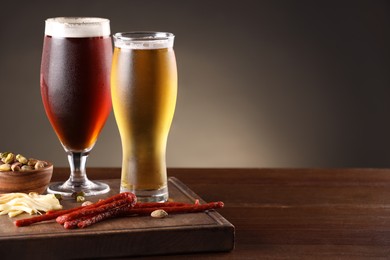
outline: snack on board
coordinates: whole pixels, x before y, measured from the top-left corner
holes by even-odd
[[[39,160],[32,158],[28,159],[24,156],[20,154],[15,155],[14,153],[10,152],[3,152],[1,153],[0,154],[0,171],[24,171],[41,169],[47,166],[47,162]]]
[[[50,211],[43,215],[34,217],[16,220],[14,223],[17,227],[28,226],[35,223],[54,219],[66,229],[84,228],[107,219],[121,217],[142,216],[151,215],[151,213],[156,211],[165,212],[165,218],[169,214],[201,212],[224,207],[224,203],[220,201],[201,204],[196,200],[194,204],[188,203],[175,202],[155,203],[137,203],[135,194],[128,192],[123,192],[103,200],[88,205],[66,210]]]
[[[50,162],[27,157],[20,154],[9,152],[0,152],[0,194],[9,193],[24,193],[37,192],[35,193],[43,194],[50,182],[53,172],[53,166]]]
[[[25,212],[31,215],[34,214],[42,214],[42,212],[46,212],[52,210],[58,210],[63,208],[59,201],[54,195],[55,194],[40,195],[37,193],[32,192],[28,194],[22,193],[11,193],[0,195],[0,215],[8,214],[9,217],[14,217],[24,212]]]

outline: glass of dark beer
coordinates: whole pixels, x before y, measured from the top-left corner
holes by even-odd
[[[166,148],[168,135],[175,109],[177,93],[177,71],[175,55],[173,48],[174,35],[170,33],[158,32],[131,32],[127,33],[116,33],[113,38],[115,47],[113,57],[111,75],[111,91],[114,114],[121,137],[122,149],[121,191],[129,191],[135,193],[139,201],[162,202],[168,200],[168,193],[166,163]]]
[[[95,144],[100,133],[112,108],[110,90],[110,75],[112,56],[112,41],[110,35],[110,24],[108,19],[100,18],[74,17],[59,17],[46,19],[40,77],[41,93],[44,107],[49,120],[62,145],[67,153],[71,171],[69,179],[65,182],[59,183],[52,183],[48,188],[48,193],[56,193],[67,196],[83,192],[86,196],[102,194],[109,191],[109,186],[105,183],[88,180],[86,172],[86,162],[89,154]]]

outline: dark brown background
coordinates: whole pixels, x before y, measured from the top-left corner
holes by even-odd
[[[390,108],[389,5],[387,1],[247,1],[193,1],[162,1],[156,0],[122,1],[45,1],[10,1],[0,9],[0,29],[0,112],[0,150],[18,152],[52,161],[58,166],[67,166],[66,157],[45,116],[39,92],[39,70],[45,18],[57,16],[99,16],[111,19],[111,32],[140,30],[157,30],[173,32],[176,36],[175,46],[179,73],[179,93],[176,113],[170,136],[167,158],[170,167],[390,167]],[[111,115],[89,160],[89,166],[119,166],[121,159],[121,144],[113,115]]]

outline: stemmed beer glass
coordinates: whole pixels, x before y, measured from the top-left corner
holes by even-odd
[[[86,162],[89,153],[92,149],[111,111],[110,76],[112,53],[112,45],[109,20],[102,18],[72,17],[58,17],[45,20],[45,32],[42,57],[40,78],[41,86],[41,94],[45,110],[49,120],[60,141],[68,155],[71,173],[69,179],[63,183],[53,183],[48,188],[48,193],[58,193],[62,195],[69,196],[76,192],[83,192],[86,196],[91,195],[103,194],[109,191],[109,186],[104,183],[88,180],[86,172]]]

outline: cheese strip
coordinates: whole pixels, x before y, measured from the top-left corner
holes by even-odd
[[[22,193],[10,193],[6,194],[0,195],[0,215],[8,214],[9,217],[14,217],[24,212],[30,214],[30,215],[51,210],[55,210],[62,209],[62,206],[59,201],[54,194],[40,195],[36,193],[28,193],[30,194]]]

